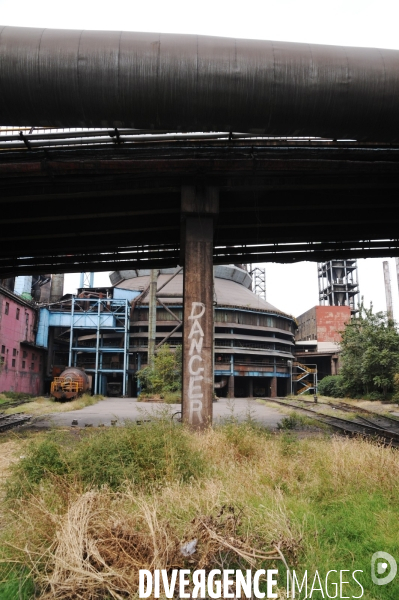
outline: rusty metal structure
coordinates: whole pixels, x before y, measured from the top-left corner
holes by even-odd
[[[31,29],[0,26],[0,124],[7,127],[0,132],[0,189],[2,244],[0,251],[0,278],[23,274],[173,267],[184,264],[183,365],[183,420],[200,429],[212,420],[211,400],[212,394],[211,360],[213,311],[211,264],[316,261],[320,262],[350,257],[399,255],[397,196],[399,189],[399,51],[179,35]]]
[[[78,397],[84,393],[90,391],[91,384],[91,380],[84,370],[76,367],[68,367],[57,377],[55,377],[51,384],[51,395],[58,400],[65,401],[69,401]]]
[[[319,304],[323,306],[349,306],[351,311],[351,316],[356,316],[359,310],[359,295],[360,297],[358,274],[358,267],[356,259],[341,259],[339,260],[332,260],[322,263],[317,263],[319,290]]]

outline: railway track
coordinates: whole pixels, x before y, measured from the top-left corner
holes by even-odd
[[[29,403],[31,400],[25,398],[20,400],[7,402],[0,405],[0,415],[2,411],[9,408],[13,408],[21,405]]]
[[[22,413],[16,413],[11,415],[0,415],[0,433],[4,432],[15,427],[17,427],[29,421],[33,416]]]
[[[302,406],[293,402],[289,402],[273,398],[267,400],[293,409],[311,414],[313,418],[328,425],[334,429],[346,435],[360,435],[377,439],[387,445],[399,448],[399,422],[388,417],[386,419],[390,422],[390,428],[382,426],[382,425],[364,417],[359,417],[355,420],[344,419],[340,417],[332,416],[310,408]],[[335,408],[338,406],[325,403],[329,408]],[[363,409],[367,413],[374,416],[376,414]],[[350,407],[353,414],[358,411]],[[380,417],[380,415],[375,416]]]
[[[357,415],[357,418],[371,425],[374,425],[387,430],[393,429],[399,431],[399,420],[395,418],[377,413],[376,412],[359,407],[355,407],[344,402],[338,402],[332,403],[326,402],[322,402],[317,404],[320,406],[326,406],[331,409],[352,413]],[[303,400],[303,402],[315,405],[312,401]],[[367,417],[360,415],[367,415]]]

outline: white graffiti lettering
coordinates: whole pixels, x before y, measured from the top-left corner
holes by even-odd
[[[189,353],[191,357],[195,352],[200,355],[202,351],[203,337],[201,337],[197,340],[194,338],[192,338]]]
[[[197,332],[202,338],[204,335],[204,333],[200,324],[198,320],[196,318],[193,322],[193,324],[190,331],[189,338],[190,340]]]
[[[190,375],[194,376],[198,375],[202,372],[204,372],[204,368],[202,367],[198,367],[196,371],[193,370],[193,364],[195,360],[202,362],[203,360],[201,356],[199,355],[194,355],[190,358],[189,363],[189,367],[188,365]]]
[[[200,302],[193,302],[192,305],[191,315],[188,317],[190,320],[197,319],[201,318],[204,315],[205,311],[205,304],[204,304]],[[195,313],[196,306],[197,307],[201,307],[201,311],[199,313]]]
[[[200,373],[204,373],[204,367],[200,367],[197,363],[197,369],[194,365],[195,362],[199,363],[203,362],[202,355],[202,350],[204,334],[203,330],[198,320],[205,314],[206,309],[205,304],[198,302],[192,302],[191,315],[187,318],[193,321],[188,338],[191,342],[189,353],[190,359],[188,365],[188,369],[190,377],[189,382],[188,394],[190,410],[189,415],[189,421],[191,424],[195,413],[200,423],[203,423],[202,412],[203,404],[201,400],[203,398],[202,387],[202,382],[204,378]]]

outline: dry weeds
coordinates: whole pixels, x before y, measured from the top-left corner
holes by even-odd
[[[292,497],[305,506],[326,495],[344,497],[354,490],[381,491],[397,497],[399,489],[399,461],[397,452],[362,440],[337,438],[294,441],[272,435],[268,438],[249,428],[233,426],[192,436],[191,444],[205,455],[209,465],[207,477],[186,484],[174,482],[159,486],[149,495],[127,483],[122,491],[113,492],[105,488],[83,492],[77,487],[68,487],[60,480],[41,490],[40,496],[18,501],[8,517],[9,534],[6,543],[11,559],[29,565],[41,590],[43,599],[88,600],[137,598],[138,569],[209,568],[219,567],[258,568],[267,561],[283,561],[287,567],[294,568],[304,551],[303,539],[307,523],[294,515],[288,506]],[[182,556],[181,545],[197,539],[196,551],[190,556]]]

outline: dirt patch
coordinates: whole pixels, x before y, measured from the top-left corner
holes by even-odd
[[[12,463],[17,461],[16,454],[17,449],[18,445],[16,441],[11,440],[0,445],[0,484],[4,481],[7,476],[9,467]]]
[[[2,485],[5,481],[8,475],[10,465],[18,460],[17,455],[17,449],[19,445],[16,441],[12,440],[0,444],[0,502],[4,495],[4,489],[2,489]]]

